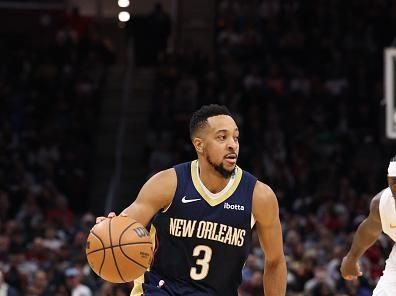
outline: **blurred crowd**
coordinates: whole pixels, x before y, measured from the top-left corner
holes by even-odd
[[[252,0],[218,0],[215,27],[216,35],[214,55],[205,55],[195,47],[193,39],[172,52],[159,53],[149,130],[146,142],[148,175],[195,157],[188,135],[188,122],[193,111],[203,104],[218,103],[227,105],[234,114],[241,130],[240,166],[254,174],[273,188],[279,200],[288,268],[288,296],[313,295],[370,295],[380,275],[392,244],[384,235],[361,259],[363,276],[356,282],[346,282],[341,279],[338,269],[342,258],[350,244],[353,232],[367,213],[371,197],[386,186],[386,168],[389,160],[395,153],[394,144],[384,138],[381,101],[383,97],[383,48],[391,45],[396,32],[396,2],[388,0]],[[129,296],[130,285],[113,285],[99,280],[87,266],[84,251],[87,232],[95,222],[94,214],[88,212],[87,201],[91,170],[92,133],[100,112],[101,91],[106,81],[106,70],[114,60],[114,53],[110,42],[98,33],[90,19],[82,18],[75,10],[55,22],[54,18],[42,16],[40,34],[0,34],[0,292],[10,296],[44,296],[53,295],[92,296]],[[252,248],[244,269],[240,296],[262,295],[263,254],[254,235]]]
[[[385,139],[383,131],[384,120],[380,103],[383,97],[383,48],[391,45],[396,35],[396,3],[391,1],[351,0],[312,0],[308,1],[288,0],[259,0],[253,1],[223,0],[218,2],[216,20],[216,57],[204,56],[194,45],[193,39],[177,51],[160,56],[160,64],[158,68],[151,120],[152,126],[147,138],[147,146],[150,174],[169,167],[178,162],[190,160],[194,155],[188,136],[188,121],[192,112],[202,104],[218,103],[227,105],[236,117],[241,131],[240,166],[254,174],[274,189],[279,200],[288,268],[288,295],[370,295],[380,275],[392,244],[385,236],[368,251],[361,261],[364,276],[356,282],[346,282],[340,278],[339,263],[350,245],[353,232],[368,212],[370,199],[386,185],[386,168],[391,157],[395,154],[394,145]],[[262,282],[263,256],[256,238],[243,273],[243,283],[240,289],[240,296],[262,295]]]
[[[95,217],[87,211],[91,170],[91,154],[95,127],[100,110],[101,92],[106,80],[106,71],[114,60],[114,53],[110,42],[99,34],[89,18],[79,16],[78,9],[66,14],[41,13],[38,19],[37,28],[29,28],[25,31],[16,27],[0,34],[0,266],[0,295],[53,296],[57,295],[90,296],[94,289],[103,289],[102,295],[110,295],[111,286],[101,285],[86,266],[85,251],[86,234],[95,222]]]

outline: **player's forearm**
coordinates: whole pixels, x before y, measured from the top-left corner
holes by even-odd
[[[378,238],[381,232],[379,228],[374,230],[370,226],[368,221],[364,220],[359,226],[354,236],[352,244],[349,253],[348,251],[348,256],[352,259],[356,260],[365,253],[365,252]]]
[[[284,256],[282,256],[278,261],[274,262],[266,262],[265,265],[264,276],[263,280],[264,286],[264,291],[266,296],[284,296],[286,293],[286,278],[287,274],[286,263]]]

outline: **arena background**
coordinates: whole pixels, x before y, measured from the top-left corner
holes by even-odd
[[[386,136],[386,113],[392,130],[394,105],[391,91],[385,101],[384,84],[384,48],[392,46],[396,35],[396,2],[388,0],[169,0],[158,1],[136,0],[124,1],[0,0],[0,289],[8,286],[8,295],[129,295],[131,285],[113,285],[103,282],[90,271],[84,256],[85,239],[97,216],[113,210],[118,212],[133,201],[140,186],[155,172],[195,157],[188,136],[188,121],[192,112],[202,104],[218,103],[227,105],[237,118],[241,129],[240,166],[253,173],[273,188],[279,199],[288,269],[288,295],[370,295],[393,244],[384,236],[366,252],[361,261],[364,276],[355,282],[343,282],[338,271],[340,260],[349,246],[353,232],[367,213],[371,197],[386,186],[386,169],[390,158],[396,154],[392,131]],[[256,237],[244,270],[240,296],[262,295],[262,253]],[[385,113],[386,101],[390,111]]]

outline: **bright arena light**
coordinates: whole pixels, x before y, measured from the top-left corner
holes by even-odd
[[[129,21],[130,17],[130,16],[129,12],[125,11],[121,11],[118,15],[118,17],[119,21],[124,22],[125,22]]]
[[[128,0],[118,0],[118,6],[124,8],[129,6],[130,5],[130,1]]]

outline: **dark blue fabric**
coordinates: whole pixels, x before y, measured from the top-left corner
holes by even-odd
[[[155,274],[167,277],[171,292],[175,288],[175,295],[237,295],[237,290],[241,280],[241,272],[250,248],[251,230],[252,195],[257,179],[243,170],[241,181],[231,196],[216,206],[212,206],[204,200],[194,186],[191,175],[191,162],[175,166],[177,177],[177,187],[172,204],[166,212],[158,213],[154,218],[152,224],[156,229],[156,239],[157,243],[154,260],[151,269]],[[197,279],[195,275],[207,275],[201,279]],[[183,202],[183,199],[196,200],[188,203]],[[207,272],[203,272],[206,264]]]

